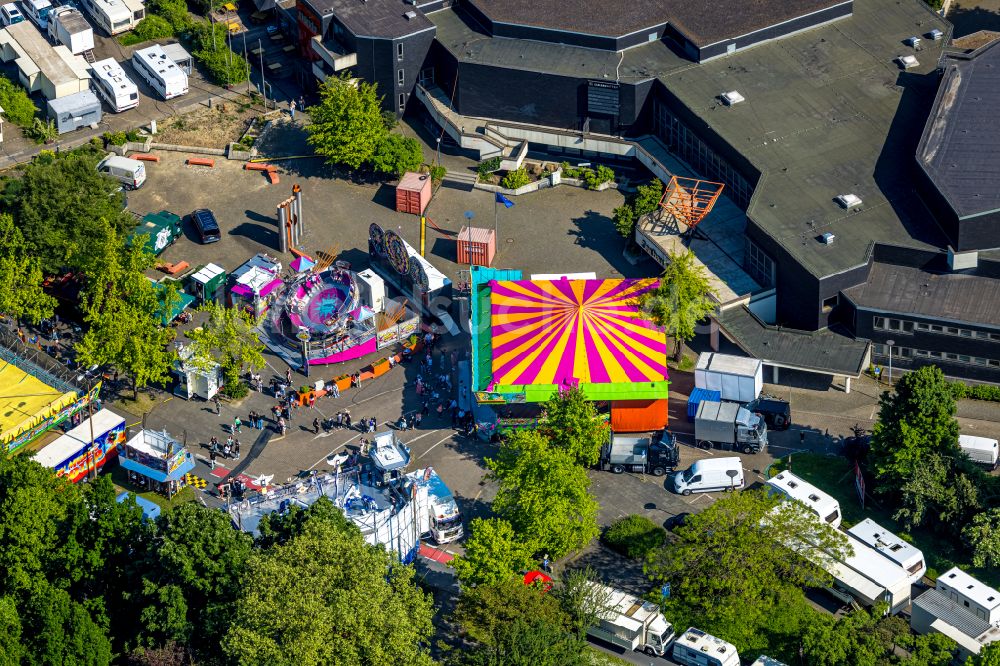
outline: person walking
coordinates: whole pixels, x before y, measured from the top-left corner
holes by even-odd
[[[413,428],[420,428],[422,420],[422,412],[416,412],[413,417]]]
[[[232,433],[241,433],[241,427],[242,423],[239,417],[237,415],[234,419],[232,429]]]
[[[210,465],[212,470],[214,470],[216,466],[217,462],[216,464],[217,455],[216,451],[213,449],[210,453]]]
[[[237,438],[234,442],[233,452],[234,452],[235,459],[237,462],[240,458],[240,443]]]
[[[213,400],[215,408],[216,415],[221,414],[221,403],[220,399],[217,394],[213,396]]]
[[[296,108],[296,104],[295,100],[289,100],[288,107],[290,115],[290,119],[294,121]]]
[[[334,398],[339,398],[340,396],[340,390],[338,384],[334,383],[333,382],[331,393]]]
[[[278,425],[281,435],[283,436],[286,434],[287,426],[286,422],[283,417],[279,417],[278,421]]]
[[[314,418],[313,420],[313,424],[314,434],[319,434],[320,426],[320,422],[318,418]]]
[[[290,386],[291,384],[291,373],[290,368],[288,368],[285,373],[286,385]]]
[[[315,404],[316,398],[314,393],[310,394],[309,402],[309,406],[310,410],[315,408]]]

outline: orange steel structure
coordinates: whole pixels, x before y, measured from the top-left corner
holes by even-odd
[[[673,176],[667,185],[663,196],[659,204],[661,208],[674,217],[677,221],[685,224],[691,229],[697,226],[711,210],[724,188],[724,184],[716,182],[691,178]]]

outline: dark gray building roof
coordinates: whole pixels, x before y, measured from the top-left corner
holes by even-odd
[[[813,332],[806,332],[765,325],[746,308],[741,306],[724,310],[717,318],[720,326],[743,351],[769,365],[846,376],[857,377],[868,364],[868,341],[856,339],[835,330],[825,329]]]
[[[988,622],[978,617],[943,594],[935,589],[930,589],[912,601],[913,606],[923,610],[935,618],[939,618],[968,636],[977,638],[986,632],[991,626]]]
[[[948,54],[944,62],[945,72],[916,154],[918,163],[928,175],[960,219],[1000,210],[1000,129],[996,126],[1000,107],[1000,41],[995,41],[969,54]]]
[[[704,124],[691,128],[697,132],[712,131],[762,173],[747,213],[749,218],[812,274],[821,278],[866,264],[873,242],[928,249],[944,249],[947,241],[918,198],[906,166],[910,164],[937,85],[935,70],[951,26],[917,0],[856,0],[853,14],[832,24],[773,41],[700,65],[678,68],[664,55],[667,68],[655,76]],[[663,43],[625,51],[623,81],[636,60],[643,61],[636,79],[655,72],[643,51],[665,51]],[[919,53],[904,44],[905,38],[938,29],[946,35],[940,42],[925,40]],[[856,212],[848,212],[834,202],[835,196],[853,192],[864,201]],[[730,107],[719,104],[718,95],[735,89],[747,100]],[[917,56],[920,65],[903,73],[894,59],[907,54]],[[827,231],[837,236],[832,244],[824,244],[818,238]]]
[[[413,5],[399,0],[307,0],[308,4],[322,16],[334,15],[353,35],[360,37],[372,37],[384,39],[395,39],[433,28],[433,25],[422,12]]]
[[[730,0],[726,2],[710,0],[606,0],[599,2],[592,0],[470,0],[484,15],[494,22],[543,28],[579,34],[618,37],[668,23],[695,44],[701,46],[744,35],[843,3],[846,0]]]
[[[874,262],[867,281],[863,284],[846,289],[842,292],[858,307],[878,311],[903,313],[960,323],[1000,326],[1000,298],[997,293],[998,283],[996,279],[964,273],[937,273],[921,269]]]

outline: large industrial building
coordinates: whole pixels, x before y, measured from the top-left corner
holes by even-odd
[[[706,217],[688,243],[722,287],[716,324],[736,345],[772,367],[804,370],[850,379],[873,362],[907,368],[932,361],[953,376],[1000,382],[1000,251],[1000,168],[995,112],[1000,95],[1000,47],[993,43],[969,51],[950,45],[951,26],[919,0],[737,0],[733,3],[563,0],[462,0],[456,3],[389,0],[298,0],[298,14],[323,19],[299,33],[328,75],[339,68],[378,83],[387,109],[426,112],[462,149],[477,157],[508,155],[522,147],[560,159],[616,162],[637,161],[666,182],[673,175],[723,182],[725,204]]]

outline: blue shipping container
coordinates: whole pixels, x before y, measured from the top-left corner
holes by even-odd
[[[694,421],[697,412],[698,406],[701,401],[721,401],[721,392],[700,388],[694,388],[689,397],[687,404],[687,417],[688,421]]]

